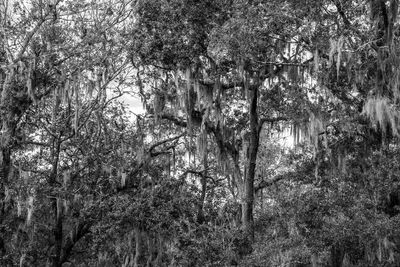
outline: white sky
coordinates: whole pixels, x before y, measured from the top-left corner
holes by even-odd
[[[139,97],[130,95],[129,94],[125,94],[125,95],[121,97],[123,103],[124,102],[127,106],[129,111],[133,112],[135,114],[142,114],[146,111],[143,109],[143,105]]]

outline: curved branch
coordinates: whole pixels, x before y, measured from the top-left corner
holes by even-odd
[[[261,181],[258,186],[255,187],[255,193],[256,193],[260,190],[275,184],[276,183],[287,178],[288,177],[287,174],[283,174],[275,177],[274,179],[265,181],[266,180]]]
[[[153,150],[157,147],[166,143],[167,143],[178,140],[178,139],[182,137],[187,133],[185,132],[181,134],[180,135],[169,138],[158,142],[154,144],[149,148],[149,152],[152,153],[153,153]]]

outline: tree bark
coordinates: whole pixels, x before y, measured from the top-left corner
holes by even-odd
[[[146,265],[146,261],[144,253],[144,249],[143,234],[138,227],[135,227],[135,248],[134,267],[143,267]]]
[[[258,93],[258,86],[253,86],[250,91],[250,106],[249,111],[250,129],[248,154],[247,165],[247,173],[245,174],[244,189],[244,197],[242,207],[242,220],[243,228],[252,242],[254,239],[253,212],[254,196],[254,185],[256,166],[256,162],[259,144],[258,115],[257,111]]]
[[[12,160],[11,156],[12,152],[13,142],[17,125],[15,119],[17,115],[12,108],[13,103],[11,94],[12,86],[12,82],[14,78],[14,69],[10,69],[9,74],[4,74],[5,78],[2,85],[0,105],[0,119],[2,124],[0,134],[0,245],[3,244],[0,248],[0,255],[7,253],[6,248],[7,240],[4,240],[6,233],[3,224],[8,214],[7,209],[8,203],[6,191],[10,177]]]
[[[371,18],[372,22],[376,25],[375,32],[376,38],[375,47],[377,50],[378,56],[377,60],[376,77],[376,89],[378,94],[387,96],[392,97],[392,93],[390,91],[390,81],[387,81],[394,75],[387,72],[391,69],[383,66],[387,64],[387,60],[390,56],[390,51],[393,45],[393,31],[394,25],[397,19],[399,6],[398,0],[391,0],[389,6],[386,5],[386,1],[382,0],[370,0],[371,14]]]
[[[163,247],[162,240],[160,234],[156,233],[152,236],[147,234],[147,241],[148,247],[147,245],[149,255],[147,261],[146,267],[157,267],[161,266],[162,262]]]
[[[207,155],[207,148],[206,151],[204,155],[203,156],[203,162],[204,170],[201,175],[201,196],[199,208],[197,218],[198,223],[202,224],[203,223],[205,219],[204,216],[204,206],[206,197],[207,189],[207,170],[208,166]]]
[[[86,220],[81,220],[75,227],[71,229],[69,236],[65,241],[63,247],[61,257],[60,259],[61,265],[67,261],[72,251],[72,250],[76,243],[88,233],[90,232],[90,228],[93,222],[89,220],[85,221]]]
[[[162,266],[162,261],[164,250],[164,244],[162,236],[159,234],[157,234],[157,256],[155,260],[154,261],[154,266]]]
[[[1,159],[0,164],[1,164],[0,171],[0,259],[7,253],[6,246],[7,242],[3,239],[6,236],[5,227],[3,227],[3,223],[7,215],[7,204],[5,191],[8,183],[8,179],[10,171],[11,165],[11,152],[10,148],[2,148],[0,154]],[[0,260],[0,265],[3,263]]]
[[[54,216],[54,224],[53,228],[54,242],[54,250],[51,256],[52,267],[61,267],[62,264],[61,259],[62,248],[63,234],[62,209],[62,205],[60,205],[58,196],[54,195],[51,199],[51,204]],[[59,156],[61,147],[61,141],[59,136],[58,138],[54,138],[53,145],[51,153],[52,161],[52,171],[49,178],[49,183],[52,188],[55,189],[57,185],[56,186],[57,181],[58,169]]]
[[[331,265],[329,266],[336,267],[342,267],[343,265],[344,253],[343,248],[340,247],[340,244],[336,244],[331,247]]]

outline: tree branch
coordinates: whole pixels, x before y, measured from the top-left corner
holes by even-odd
[[[164,144],[170,142],[177,140],[182,137],[187,133],[185,132],[181,134],[180,135],[169,138],[158,142],[152,145],[149,149],[150,154],[152,154],[154,149],[159,146]]]
[[[230,153],[234,159],[239,153],[234,145],[226,140],[222,134],[221,130],[218,128],[221,126],[215,126],[209,122],[204,123],[206,127],[206,131],[214,136],[219,149],[222,154],[226,152]],[[182,127],[187,127],[187,122],[183,118],[179,118],[172,115],[164,113],[160,117],[164,119],[168,120],[172,122],[176,125]],[[197,111],[192,111],[192,121],[196,126],[200,126],[202,122],[202,116],[201,112]]]
[[[351,23],[347,17],[343,10],[343,6],[341,2],[342,1],[334,1],[334,3],[340,16],[342,17],[344,23],[347,27],[351,27]]]
[[[255,187],[255,193],[256,193],[260,190],[270,186],[278,182],[287,178],[288,177],[287,174],[283,174],[275,177],[274,179],[270,180],[264,180],[259,183],[258,186]]]

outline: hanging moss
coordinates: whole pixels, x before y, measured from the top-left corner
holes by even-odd
[[[294,144],[295,146],[298,145],[298,128],[297,123],[294,123],[291,128],[291,133],[293,136]]]
[[[202,101],[203,98],[198,79],[195,79],[193,83],[193,87],[196,94],[196,104],[194,104],[198,107],[196,108],[200,108]]]
[[[80,109],[79,104],[79,85],[78,85],[76,86],[75,87],[75,108],[74,123],[74,127],[76,137],[78,135],[79,125],[79,115]]]
[[[57,121],[57,117],[60,103],[59,100],[59,92],[58,87],[52,92],[53,96],[53,102],[54,106],[53,107],[52,118],[52,122],[53,126],[55,126]]]
[[[384,134],[386,131],[386,127],[389,126],[394,136],[399,136],[399,129],[400,113],[394,109],[391,103],[388,98],[384,97],[374,97],[368,99],[365,104],[363,109],[363,113],[370,119],[373,124],[375,128],[379,128]]]
[[[193,130],[192,114],[195,107],[196,103],[197,96],[194,90],[194,86],[193,86],[195,81],[191,72],[191,68],[187,68],[185,73],[186,79],[186,90],[183,95],[184,99],[184,105],[186,114],[187,122],[187,127],[189,135],[191,135]]]
[[[205,156],[207,149],[208,140],[207,139],[207,134],[206,130],[201,129],[200,133],[197,138],[197,150],[200,158],[202,158]]]
[[[176,91],[178,92],[180,88],[179,81],[179,71],[177,71],[179,70],[175,71],[174,76],[174,80]]]
[[[27,90],[28,95],[31,100],[36,104],[37,102],[34,92],[32,75],[32,70],[30,66],[27,72],[26,82]]]
[[[337,44],[337,58],[336,65],[337,79],[339,76],[340,68],[341,64],[342,54],[342,50],[344,42],[344,40],[343,36],[340,36],[338,41]]]
[[[122,187],[125,187],[126,185],[127,174],[122,170],[120,170],[121,184]]]
[[[334,58],[334,55],[337,50],[337,42],[333,39],[331,37],[330,42],[329,58],[327,67],[330,68],[332,66]]]
[[[22,214],[22,205],[23,207],[22,200],[21,202],[19,195],[17,198],[17,215],[19,218]]]
[[[63,200],[59,197],[58,196],[56,200],[57,212],[57,220],[59,220],[61,218],[63,209]]]
[[[33,213],[34,211],[34,198],[33,196],[29,196],[27,200],[27,212],[26,223],[28,226],[31,225]]]
[[[68,214],[68,213],[70,209],[70,201],[66,199],[64,199],[63,202],[63,206],[64,214]]]
[[[191,69],[188,67],[186,70],[185,74],[186,82],[186,87],[187,91],[190,91],[191,89],[192,80]]]
[[[62,103],[64,104],[68,104],[70,102],[69,93],[68,93],[70,89],[70,83],[69,79],[66,79],[64,83],[64,85],[62,97]]]
[[[317,76],[318,76],[319,68],[320,60],[319,56],[319,52],[318,49],[315,49],[314,54],[314,72],[316,75]]]

